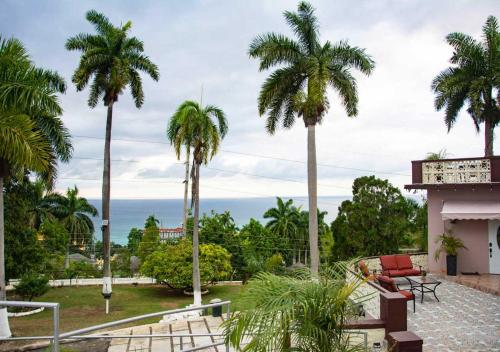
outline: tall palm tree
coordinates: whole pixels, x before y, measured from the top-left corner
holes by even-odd
[[[188,199],[189,181],[190,155],[191,147],[189,138],[191,137],[190,133],[182,132],[186,139],[186,140],[181,143],[175,143],[176,137],[181,129],[189,130],[191,117],[190,114],[197,113],[191,106],[190,102],[186,101],[179,106],[174,114],[170,119],[167,128],[167,137],[170,143],[176,148],[176,152],[179,157],[180,153],[180,149],[185,147],[186,153],[185,169],[184,190],[183,226],[184,236],[186,236],[188,232],[187,228],[188,214]]]
[[[193,281],[194,305],[201,305],[201,291],[199,265],[199,192],[200,167],[202,163],[207,164],[218,151],[221,141],[227,133],[228,129],[228,125],[224,112],[218,107],[211,105],[203,107],[195,101],[185,101],[181,106],[184,113],[182,114],[183,118],[175,123],[174,130],[168,133],[172,138],[173,143],[178,159],[182,148],[188,141],[193,152],[193,164],[191,172],[192,184],[192,203],[194,204],[193,237]]]
[[[82,91],[86,86],[90,86],[88,105],[92,108],[96,107],[101,97],[107,109],[106,131],[104,151],[104,160],[102,190],[103,247],[104,253],[103,294],[111,294],[110,241],[110,152],[113,106],[125,89],[129,87],[137,109],[143,106],[144,96],[140,71],[147,73],[156,82],[159,78],[158,68],[148,57],[143,54],[144,48],[143,42],[137,38],[128,36],[132,24],[130,20],[120,27],[114,27],[107,17],[95,10],[87,11],[86,18],[95,28],[97,34],[91,34],[81,33],[67,40],[66,45],[67,50],[77,50],[82,52],[79,64],[73,75],[72,80],[78,91]]]
[[[0,208],[0,300],[6,300],[5,282],[4,229],[4,209],[3,188],[4,178],[14,174],[22,174],[26,171],[36,172],[43,177],[50,186],[54,179],[57,159],[64,161],[69,160],[72,150],[69,134],[59,117],[62,112],[56,95],[65,91],[65,84],[63,79],[55,72],[39,68],[34,65],[21,42],[15,39],[4,39],[0,37],[0,141]],[[0,308],[0,336],[6,337],[11,335],[5,308]]]
[[[281,197],[277,197],[277,205],[275,208],[271,208],[266,211],[263,216],[266,219],[270,219],[265,226],[276,235],[280,237],[285,241],[288,241],[291,245],[288,247],[294,249],[293,258],[293,263],[296,263],[297,250],[301,251],[297,246],[300,234],[299,230],[300,218],[300,213],[297,208],[293,204],[293,200],[289,199],[285,203]]]
[[[286,21],[296,36],[295,40],[278,33],[269,33],[258,36],[250,43],[249,53],[250,57],[260,59],[260,71],[279,66],[267,79],[262,86],[258,100],[259,115],[267,115],[266,130],[273,135],[280,123],[285,128],[291,128],[297,118],[302,118],[308,131],[307,153],[308,157],[309,232],[311,252],[311,268],[314,273],[318,273],[319,259],[317,209],[317,178],[315,126],[321,122],[329,107],[327,92],[329,86],[338,93],[349,116],[356,116],[358,99],[356,81],[350,72],[350,68],[355,68],[368,75],[373,71],[374,63],[364,50],[350,45],[344,41],[333,44],[328,41],[321,45],[319,39],[319,24],[312,5],[300,1],[297,12],[284,11]]]
[[[437,110],[445,109],[445,123],[449,132],[455,123],[459,112],[463,106],[467,105],[467,111],[470,115],[478,132],[481,123],[485,123],[485,156],[493,156],[493,149],[494,129],[500,122],[500,36],[498,20],[493,16],[489,16],[483,28],[483,41],[479,42],[467,34],[457,32],[449,34],[446,38],[448,44],[452,46],[454,51],[450,61],[453,66],[446,69],[433,79],[432,88],[435,93],[435,106]]]
[[[45,207],[49,209],[50,213],[60,220],[65,227],[69,234],[69,241],[67,246],[66,267],[69,267],[69,250],[70,244],[77,245],[83,245],[88,244],[93,240],[94,226],[90,216],[95,217],[98,213],[96,208],[88,202],[86,198],[80,197],[78,188],[75,185],[73,189],[68,188],[65,195],[54,193],[49,194],[44,198]]]

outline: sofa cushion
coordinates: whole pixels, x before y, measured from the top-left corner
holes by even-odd
[[[380,262],[383,269],[384,270],[394,270],[398,269],[396,258],[396,256],[394,255],[387,255],[383,256],[380,256]]]
[[[396,255],[396,260],[398,269],[411,269],[413,268],[413,264],[409,255]]]
[[[405,276],[405,274],[403,270],[388,270],[389,276],[392,277],[398,277]]]
[[[376,277],[380,285],[381,286],[387,290],[391,292],[397,292],[398,290],[394,280],[384,275],[380,275]]]
[[[417,269],[404,269],[406,270],[401,270],[402,274],[404,274],[400,276],[416,276],[421,275],[421,271]]]
[[[405,298],[409,300],[413,299],[413,295],[410,291],[402,290],[397,291],[406,297]]]

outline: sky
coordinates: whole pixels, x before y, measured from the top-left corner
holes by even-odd
[[[22,41],[38,66],[57,70],[68,82],[68,90],[59,98],[64,111],[62,118],[73,136],[74,156],[70,163],[60,165],[56,190],[63,191],[77,184],[82,196],[100,199],[106,110],[102,104],[92,110],[87,104],[88,90],[77,92],[70,78],[78,63],[79,53],[64,49],[66,39],[81,32],[93,33],[94,29],[85,19],[86,10],[94,9],[103,13],[116,25],[131,20],[133,25],[130,33],[144,41],[145,52],[159,67],[160,79],[157,83],[144,75],[145,103],[141,109],[135,108],[129,91],[125,91],[114,108],[112,152],[112,199],[162,199],[183,198],[184,167],[166,140],[165,130],[169,118],[179,104],[188,99],[198,100],[221,107],[227,115],[230,130],[218,154],[201,173],[201,198],[227,198],[307,195],[306,152],[306,129],[300,120],[289,130],[279,130],[273,137],[265,132],[265,118],[258,115],[257,98],[260,87],[270,72],[258,72],[258,61],[248,57],[248,45],[254,37],[265,32],[277,32],[293,36],[283,18],[283,11],[296,9],[297,1],[258,0],[140,1],[0,0],[0,34],[4,37],[16,37]],[[483,156],[483,131],[476,133],[471,119],[465,111],[460,114],[457,123],[449,133],[444,123],[444,113],[435,111],[430,85],[433,78],[447,66],[452,52],[444,37],[451,32],[465,32],[479,39],[482,27],[488,15],[500,15],[500,1],[444,0],[439,1],[383,0],[333,1],[312,1],[319,18],[322,41],[348,40],[351,45],[365,48],[376,64],[373,75],[366,77],[354,71],[359,90],[359,112],[356,118],[348,118],[334,91],[329,92],[330,108],[321,125],[317,127],[318,191],[319,196],[350,196],[353,179],[365,175],[376,175],[400,187],[411,182],[411,160],[422,159],[427,153],[446,149],[450,157]],[[500,138],[493,144],[497,151],[500,147]]]

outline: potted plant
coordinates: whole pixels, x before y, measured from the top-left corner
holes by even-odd
[[[458,249],[467,249],[462,240],[454,236],[450,233],[444,233],[437,238],[435,242],[440,244],[436,251],[434,255],[435,260],[438,261],[441,253],[445,251],[446,255],[447,275],[453,276],[457,276],[457,253]]]

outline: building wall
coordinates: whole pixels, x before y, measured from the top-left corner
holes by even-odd
[[[447,221],[443,221],[441,215],[442,206],[445,201],[453,200],[474,201],[496,200],[500,199],[500,190],[491,190],[489,186],[484,187],[468,188],[460,188],[456,190],[439,190],[428,189],[428,228],[429,232],[428,241],[428,265],[430,271],[439,272],[446,272],[445,254],[442,254],[438,262],[434,261],[434,252],[438,246],[435,242],[436,237],[448,230],[452,230],[454,235],[462,239],[468,250],[459,250],[458,257],[458,272],[471,272],[488,273],[489,269],[488,244],[488,222],[485,220],[458,220],[454,223]]]

